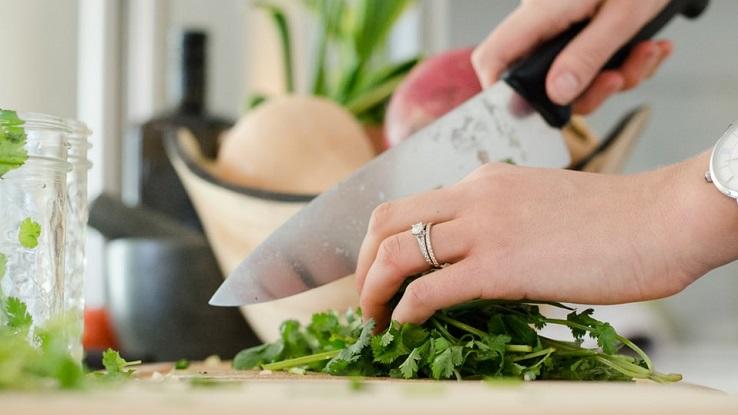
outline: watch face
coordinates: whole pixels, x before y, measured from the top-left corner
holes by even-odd
[[[710,161],[710,171],[712,179],[716,186],[723,192],[732,197],[738,197],[738,124],[732,124],[729,128],[716,144]]]

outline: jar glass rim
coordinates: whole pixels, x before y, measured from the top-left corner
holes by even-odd
[[[71,129],[75,139],[83,137],[87,137],[91,135],[92,131],[87,124],[80,120],[71,118],[67,118],[63,120],[67,125]]]
[[[27,165],[31,164],[30,168],[35,164],[61,170],[67,172],[71,171],[73,166],[70,162],[56,158],[43,156],[31,155],[27,159],[21,168],[8,172],[8,176],[3,176],[3,180],[7,178],[8,179],[14,177],[11,173],[24,175],[31,171],[22,167],[30,167]]]
[[[27,129],[53,129],[60,130],[68,134],[73,132],[71,127],[62,118],[46,114],[33,112],[18,112],[17,114],[20,119],[24,121],[23,127]]]

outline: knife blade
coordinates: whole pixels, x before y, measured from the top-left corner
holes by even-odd
[[[583,21],[542,46],[533,54],[510,69],[505,78],[466,102],[397,146],[385,152],[345,180],[316,198],[279,228],[256,248],[228,277],[210,300],[210,305],[233,306],[253,304],[291,296],[353,274],[355,270],[359,249],[372,211],[383,202],[456,183],[476,168],[490,161],[509,161],[526,166],[562,168],[569,164],[570,159],[559,128],[567,123],[571,115],[570,107],[556,105],[548,99],[545,89],[546,75],[556,56],[588,23]],[[652,36],[679,12],[695,18],[706,6],[708,0],[674,0],[606,64],[605,68],[619,67],[635,44]]]

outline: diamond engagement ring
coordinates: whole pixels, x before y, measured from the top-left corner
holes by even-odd
[[[433,226],[432,222],[425,225],[425,230],[424,234],[426,251],[430,260],[430,265],[435,268],[441,268],[441,266],[437,260],[434,253],[431,242],[431,227]]]
[[[416,237],[421,253],[425,260],[428,265],[432,267],[434,266],[434,262],[431,258],[426,241],[426,237],[428,228],[428,225],[421,222],[414,224],[411,228],[411,234]]]

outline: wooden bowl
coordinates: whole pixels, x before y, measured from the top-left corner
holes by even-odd
[[[201,152],[194,136],[188,130],[180,130],[177,135],[167,138],[167,149],[169,156],[201,219],[222,271],[227,275],[262,241],[277,228],[309,202],[315,196],[272,192],[238,186],[228,183],[217,176],[212,160],[206,158]],[[625,116],[605,139],[599,140],[582,118],[575,118],[563,133],[572,154],[572,167],[581,170],[615,173],[620,171],[649,116],[649,111],[646,107],[637,109]],[[286,319],[296,319],[306,323],[314,312],[330,309],[342,311],[358,305],[358,297],[355,288],[353,275],[307,292],[277,301],[242,307],[241,311],[259,337],[266,342],[277,338],[279,325]]]
[[[167,150],[171,160],[200,217],[221,269],[226,276],[264,239],[311,200],[315,195],[301,195],[272,192],[238,186],[228,183],[215,175],[213,160],[207,159],[201,152],[195,138],[189,130],[183,129],[175,136],[167,139]],[[278,328],[282,321],[292,318],[304,321],[318,310],[331,309],[345,310],[358,304],[358,297],[354,288],[353,277],[348,277],[334,283],[282,300],[241,307],[241,311],[257,335],[264,341],[270,341],[278,336]]]

